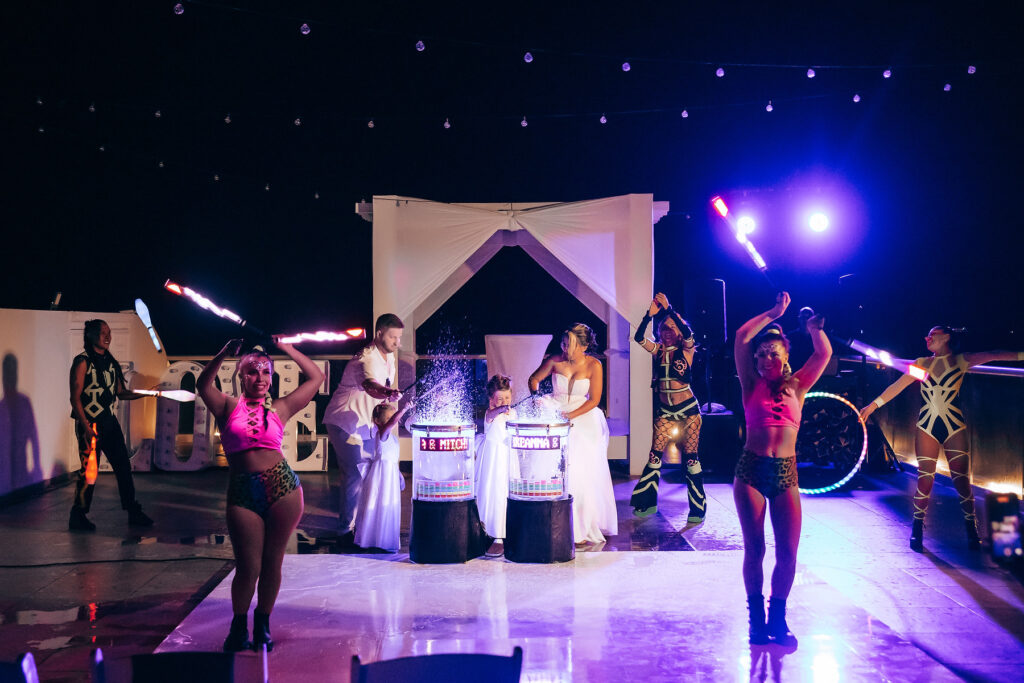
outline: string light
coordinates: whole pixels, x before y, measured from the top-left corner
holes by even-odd
[[[372,119],[367,122],[367,126],[368,128],[373,129],[375,126],[374,119],[373,121]]]
[[[606,124],[607,122],[607,118],[606,116],[602,114],[599,120],[601,124]]]
[[[314,192],[314,199],[318,199],[317,200],[321,197],[320,196],[318,192]]]
[[[806,74],[806,75],[808,79],[812,79],[815,77],[816,73],[814,69],[812,68],[808,68]]]
[[[724,77],[725,73],[725,72],[724,68],[720,67],[718,67],[715,73],[716,77],[720,78]]]
[[[534,58],[531,52],[527,51],[524,55],[523,59],[525,63],[531,63],[535,59]]]
[[[884,70],[882,74],[883,78],[888,79],[890,78],[892,74],[891,70],[887,69],[885,70]]]
[[[766,112],[772,112],[773,110],[773,105],[771,100],[769,100],[769,102],[765,108]]]
[[[165,166],[165,164],[162,160],[158,162],[158,167],[160,168],[164,168]]]
[[[266,183],[264,189],[265,191],[269,191],[270,189],[270,184],[268,183]]]
[[[451,124],[449,118],[446,118],[444,122],[443,126],[446,130],[451,128]]]
[[[178,3],[174,5],[173,10],[176,15],[180,15],[184,13],[184,8],[182,4]]]
[[[524,116],[521,121],[520,123],[521,127],[525,128],[529,125],[528,124],[526,117]]]
[[[162,117],[162,114],[161,110],[156,110],[154,113],[154,117],[158,119]]]
[[[622,64],[622,71],[626,72],[630,71],[631,67],[630,63],[627,61]]]
[[[229,112],[223,119],[225,124],[230,124],[232,120]]]
[[[684,109],[681,113],[681,118],[685,118],[684,119],[689,117],[689,115],[688,111]]]
[[[311,31],[310,27],[307,23],[303,23],[300,28],[300,31],[302,35],[309,35]]]
[[[298,117],[294,119],[294,125],[297,127],[302,125],[302,121],[300,117]]]
[[[213,175],[213,179],[215,182],[219,182],[220,178],[219,174],[215,174]]]
[[[45,131],[44,127],[40,126],[39,126],[37,130],[40,133],[44,133]]]
[[[94,103],[90,103],[89,107],[88,105],[88,110],[90,113],[94,113],[95,111],[95,105]]]
[[[415,49],[419,52],[423,52],[425,49],[425,45],[423,41],[419,39],[415,45]]]
[[[971,75],[975,74],[976,72],[976,67],[973,65],[969,65],[967,68],[967,73]]]
[[[103,152],[105,152],[105,145],[101,145],[98,147],[98,151]]]
[[[943,87],[943,91],[946,92],[950,92],[952,88],[950,83],[946,83]]]
[[[861,96],[858,94],[854,94],[852,101],[855,103],[859,103],[861,100]]]
[[[43,104],[43,100],[39,97],[36,98],[36,103],[38,106],[42,106]]]

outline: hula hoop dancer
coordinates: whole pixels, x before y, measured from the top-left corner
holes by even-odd
[[[947,326],[934,326],[925,338],[927,348],[934,355],[916,359],[914,363],[928,370],[928,376],[919,386],[924,405],[920,410],[915,439],[915,450],[918,463],[918,479],[913,501],[914,508],[910,548],[918,552],[923,551],[923,536],[924,520],[933,486],[940,446],[945,453],[952,480],[958,495],[965,522],[968,550],[978,550],[981,545],[976,523],[974,495],[970,483],[970,444],[967,433],[967,427],[959,400],[959,392],[967,370],[973,366],[999,360],[1024,360],[1024,352],[996,351],[958,354],[959,345],[955,329]],[[859,412],[865,421],[875,410],[891,400],[916,380],[909,375],[903,375]]]
[[[701,523],[706,516],[706,498],[698,452],[699,438],[702,421],[699,404],[690,386],[694,353],[696,346],[692,330],[672,307],[663,293],[658,292],[637,328],[633,339],[658,360],[651,387],[656,393],[657,405],[649,460],[632,494],[631,504],[637,517],[646,517],[656,512],[664,449],[674,441],[686,458],[686,473],[689,507],[687,523]],[[645,337],[647,326],[655,318],[655,333],[660,341],[656,342]]]

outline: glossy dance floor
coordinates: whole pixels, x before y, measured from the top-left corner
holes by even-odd
[[[284,586],[272,622],[277,647],[270,657],[272,681],[346,681],[352,653],[370,661],[412,654],[452,652],[510,653],[515,644],[524,647],[524,681],[656,681],[693,680],[870,681],[1019,680],[1024,669],[1024,590],[1018,578],[965,548],[955,491],[940,484],[929,515],[923,555],[907,549],[912,478],[903,474],[859,478],[855,489],[824,497],[806,497],[798,576],[790,600],[790,625],[801,640],[796,651],[747,645],[739,528],[728,483],[709,484],[709,517],[704,524],[687,528],[685,492],[671,472],[663,485],[661,512],[643,521],[632,519],[627,504],[632,481],[616,477],[621,532],[603,546],[564,565],[517,565],[501,559],[478,559],[463,565],[427,566],[408,563],[406,520],[402,553],[376,554],[340,547],[324,538],[334,525],[333,494],[325,474],[302,475],[307,509],[285,564]],[[65,526],[70,489],[61,489],[0,510],[4,560],[0,562],[0,660],[31,649],[46,681],[86,681],[88,651],[97,644],[113,654],[220,647],[229,621],[230,542],[223,534],[223,472],[138,475],[139,494],[158,526],[139,535],[125,524],[111,476],[101,479],[92,517],[101,528],[94,534],[68,534]]]

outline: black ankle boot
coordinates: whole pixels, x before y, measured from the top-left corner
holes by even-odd
[[[269,614],[263,614],[259,612],[254,612],[253,645],[255,649],[259,649],[261,645],[265,645],[268,652],[273,650],[274,643],[271,638],[269,626]]]
[[[247,614],[241,614],[241,615],[235,614],[232,620],[229,633],[223,645],[224,652],[236,652],[244,650],[252,649],[252,642],[248,639],[247,622]]]
[[[792,647],[797,645],[798,641],[789,628],[786,622],[786,600],[773,597],[769,599],[769,607],[767,623],[767,631],[772,641],[779,645]]]
[[[68,526],[69,530],[78,531],[96,531],[96,525],[89,520],[83,510],[79,508],[72,508],[69,518]]]
[[[703,477],[701,468],[699,463],[695,465],[687,465],[687,472],[686,476],[688,488],[689,511],[688,515],[687,522],[691,524],[696,524],[704,521],[706,513],[706,496],[703,484]]]
[[[971,551],[977,551],[981,549],[981,541],[975,520],[973,518],[965,520],[967,539],[967,548]]]
[[[127,509],[129,517],[129,526],[149,527],[153,526],[154,522],[150,517],[143,512],[141,506],[138,502],[134,502]]]
[[[764,599],[763,595],[752,595],[747,598],[748,605],[749,625],[749,643],[753,645],[762,645],[770,643],[766,622]]]
[[[909,543],[911,549],[917,552],[923,552],[923,520],[914,518],[911,535]]]

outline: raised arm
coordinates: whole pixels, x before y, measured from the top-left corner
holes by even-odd
[[[555,366],[555,356],[550,356],[546,358],[538,369],[532,373],[528,380],[528,386],[531,394],[538,392],[540,382],[552,374]]]
[[[566,414],[566,418],[571,421],[578,416],[598,407],[603,391],[603,367],[599,360],[591,356],[588,356],[588,363],[590,366],[589,384],[590,388],[588,399],[576,409]]]
[[[767,311],[758,315],[744,323],[736,332],[734,343],[734,357],[742,391],[748,392],[758,377],[750,348],[751,343],[757,336],[769,323],[782,316],[790,303],[792,297],[786,292],[781,292],[777,295],[775,305]]]
[[[641,321],[638,325],[634,337],[634,341],[641,345],[647,351],[652,354],[657,351],[658,345],[656,342],[646,338],[646,330],[651,320],[660,307],[656,298],[651,303],[648,310],[644,315]]]
[[[798,382],[798,390],[802,396],[818,381],[832,357],[832,348],[827,336],[823,330],[825,319],[820,315],[815,315],[807,321],[806,326],[812,341],[813,352],[803,366],[793,374]]]
[[[904,374],[883,391],[881,395],[859,411],[862,420],[867,420],[873,412],[894,398],[906,388],[916,381],[913,377],[908,374]]]
[[[963,353],[964,357],[970,367],[996,361],[1013,361],[1024,360],[1024,352],[1017,352],[1001,350],[994,350],[992,351],[983,352]]]
[[[309,403],[316,394],[324,379],[324,375],[319,366],[302,353],[289,344],[277,342],[278,348],[295,361],[306,378],[293,392],[274,401],[274,405],[278,412],[280,420],[284,423]]]
[[[400,423],[400,421],[406,412],[410,409],[414,402],[409,401],[394,413],[384,425],[381,432],[383,441],[384,435],[390,435],[395,426]]]
[[[226,416],[226,411],[228,396],[216,388],[215,381],[218,371],[224,359],[229,356],[237,356],[243,343],[242,339],[230,339],[218,354],[206,364],[196,382],[196,388],[197,392],[216,419],[222,423]]]

